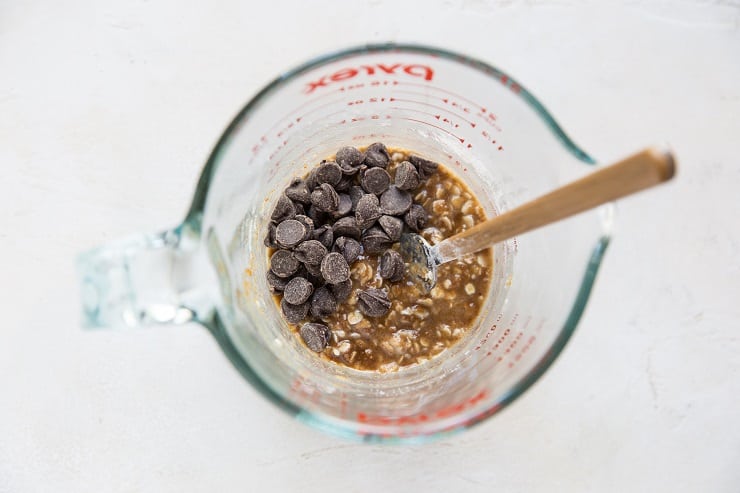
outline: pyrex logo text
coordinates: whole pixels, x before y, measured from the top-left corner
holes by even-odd
[[[365,74],[369,76],[388,74],[393,75],[406,73],[405,74],[415,77],[420,77],[427,81],[431,81],[433,77],[434,73],[431,67],[425,65],[415,64],[403,64],[399,63],[388,65],[379,63],[374,65],[363,65],[356,68],[344,68],[330,75],[322,77],[318,81],[308,83],[304,93],[309,94],[319,87],[325,87],[334,82],[338,82],[351,79],[361,74]]]

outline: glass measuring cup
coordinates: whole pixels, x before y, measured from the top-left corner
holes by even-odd
[[[535,98],[504,72],[465,56],[424,46],[380,45],[347,50],[318,58],[282,75],[257,94],[237,115],[218,142],[203,171],[188,214],[181,225],[158,234],[138,236],[88,252],[79,258],[84,322],[87,327],[126,326],[196,321],[208,328],[239,372],[271,401],[301,421],[339,435],[372,441],[387,440],[416,441],[472,426],[501,409],[535,382],[559,354],[579,321],[608,241],[611,206],[589,212],[494,246],[494,279],[484,308],[469,336],[440,356],[420,365],[385,374],[360,372],[320,360],[291,333],[271,299],[265,278],[268,262],[262,241],[274,202],[290,180],[344,145],[363,146],[379,140],[392,147],[405,147],[441,163],[466,181],[491,216],[545,193],[586,170],[593,160],[574,145]]]

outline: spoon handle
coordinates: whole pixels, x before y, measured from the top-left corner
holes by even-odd
[[[671,179],[675,172],[674,158],[670,152],[648,148],[536,199],[479,224],[464,232],[449,238],[436,245],[437,261],[443,263],[486,248],[496,243],[533,230],[614,200],[656,185]]]

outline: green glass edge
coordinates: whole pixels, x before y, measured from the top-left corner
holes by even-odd
[[[199,322],[209,329],[226,355],[243,377],[271,402],[300,421],[333,435],[357,441],[379,443],[422,443],[438,439],[475,426],[513,402],[538,380],[555,360],[570,339],[585,308],[604,254],[609,243],[609,235],[602,235],[593,250],[574,304],[564,325],[550,350],[542,357],[538,364],[493,406],[452,429],[423,435],[391,437],[376,435],[358,435],[355,430],[345,427],[340,427],[316,414],[303,410],[276,392],[263,381],[243,358],[230,339],[217,312]],[[563,146],[575,157],[584,164],[593,165],[597,162],[574,143],[540,102],[515,79],[485,62],[441,49],[419,45],[386,43],[388,44],[371,44],[339,51],[315,58],[279,76],[263,88],[239,111],[226,128],[210,155],[198,181],[192,202],[184,222],[194,230],[199,231],[211,178],[218,166],[219,159],[238,126],[244,122],[250,113],[266,97],[283,83],[318,66],[352,56],[366,53],[399,51],[423,53],[464,63],[498,78],[501,83],[517,89],[516,93],[540,116]]]

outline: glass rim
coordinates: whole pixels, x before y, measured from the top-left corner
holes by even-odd
[[[246,379],[271,402],[303,422],[329,433],[347,438],[369,442],[422,442],[469,428],[486,420],[513,402],[535,383],[558,357],[572,335],[583,313],[604,255],[610,240],[607,226],[592,250],[577,294],[565,323],[545,354],[521,377],[508,389],[494,399],[487,400],[485,408],[467,417],[462,413],[451,418],[453,424],[440,427],[440,422],[434,421],[419,425],[413,434],[372,433],[360,435],[356,421],[343,420],[304,409],[276,391],[263,381],[236,349],[226,332],[217,312],[214,320],[200,321],[212,331],[229,358]],[[390,52],[415,53],[443,58],[476,69],[509,88],[532,108],[567,151],[583,164],[595,165],[596,161],[578,146],[563,130],[546,108],[521,84],[506,73],[485,62],[444,49],[417,44],[385,43],[363,45],[335,51],[314,58],[283,73],[266,85],[247,102],[229,123],[214,147],[202,171],[189,209],[183,222],[199,233],[211,179],[218,168],[221,156],[240,126],[265,99],[298,76],[329,63],[359,55]],[[424,430],[425,425],[435,425],[431,430]],[[613,210],[613,205],[602,206]]]

